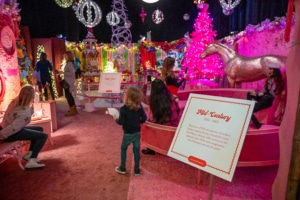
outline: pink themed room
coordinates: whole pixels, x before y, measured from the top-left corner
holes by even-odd
[[[300,200],[300,148],[300,106],[299,102],[300,80],[300,36],[300,0],[98,0],[0,0],[0,200],[69,200],[195,200]]]

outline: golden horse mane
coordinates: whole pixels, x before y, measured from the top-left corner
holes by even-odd
[[[236,51],[235,51],[227,46],[223,44],[214,42],[211,44],[218,46],[218,48],[221,48],[226,50],[230,53],[232,54],[236,54]]]

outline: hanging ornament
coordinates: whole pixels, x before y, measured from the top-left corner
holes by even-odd
[[[116,12],[112,11],[113,12],[109,12],[106,17],[107,23],[112,26],[115,26],[119,24],[120,22],[120,18],[118,14]]]
[[[89,0],[85,0],[87,1],[82,1],[78,4],[76,12],[76,16],[80,22],[82,22],[86,27],[91,28],[99,24],[102,18],[102,12],[100,8],[96,2]]]
[[[142,10],[140,14],[139,14],[141,18],[143,23],[144,23],[145,17],[148,15],[144,12],[144,8],[142,6]]]
[[[223,9],[223,13],[226,15],[229,15],[233,13],[233,9],[239,4],[241,0],[235,0],[233,3],[233,0],[227,0],[228,3],[227,4],[225,0],[219,0],[220,4],[221,5]]]
[[[163,12],[157,9],[157,10],[154,11],[152,15],[152,18],[153,22],[157,24],[161,23],[164,19],[164,17]]]
[[[233,12],[233,10],[229,9],[227,9],[223,8],[222,10],[223,14],[227,15],[228,16],[232,14]]]
[[[67,8],[71,6],[73,3],[73,1],[71,0],[55,0],[56,4],[63,8]]]
[[[75,4],[72,4],[72,8],[76,13],[77,7],[78,9],[78,4],[77,3],[73,3]]]
[[[132,25],[131,20],[130,22],[129,20],[125,22],[124,25],[128,30]]]
[[[183,19],[186,21],[190,19],[190,17],[188,13],[186,13],[183,15]]]

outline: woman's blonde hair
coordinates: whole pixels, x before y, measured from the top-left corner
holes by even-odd
[[[125,105],[131,110],[138,110],[140,107],[143,96],[141,90],[135,87],[129,87],[127,90],[125,100]]]
[[[66,51],[65,53],[68,57],[67,63],[68,62],[74,62],[75,58],[74,60],[74,54],[70,51]]]
[[[21,89],[18,96],[14,99],[14,107],[21,106],[31,106],[31,105],[33,102],[35,93],[33,88],[32,85],[26,84],[28,85],[24,85]]]
[[[172,70],[175,64],[175,60],[174,58],[169,56],[170,57],[166,57],[163,62],[162,72],[161,74],[161,78],[164,82],[166,78],[168,76],[169,76],[173,77],[174,75]]]

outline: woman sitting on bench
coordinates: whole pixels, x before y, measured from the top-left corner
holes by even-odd
[[[280,66],[276,64],[269,64],[268,71],[268,77],[266,80],[264,88],[261,92],[257,93],[253,91],[249,92],[248,91],[247,98],[248,100],[252,100],[252,99],[256,100],[255,106],[254,107],[253,112],[254,113],[260,110],[271,107],[274,99],[276,95],[281,94],[284,89],[284,83],[280,69]],[[257,129],[258,129],[262,126],[260,122],[257,119],[254,114],[252,114],[251,120],[252,120]]]
[[[25,166],[26,169],[33,168],[40,168],[46,166],[40,163],[37,159],[38,154],[44,145],[47,139],[47,134],[43,133],[43,128],[38,126],[25,126],[30,123],[33,112],[33,108],[32,107],[35,93],[34,88],[30,85],[25,85],[21,90],[19,94],[16,98],[12,100],[7,109],[1,123],[0,134],[0,139],[9,142],[20,140],[30,140],[30,146],[29,150],[23,159],[28,161]]]
[[[173,126],[177,127],[178,124],[180,119],[179,114],[180,109],[179,108],[178,103],[176,102],[174,97],[167,88],[165,84],[162,80],[158,79],[155,79],[151,84],[151,93],[149,99],[150,113],[148,113],[148,116],[149,120],[155,123],[165,125]],[[145,154],[155,155],[155,152],[152,150],[147,148],[147,149],[142,150],[142,153]]]

